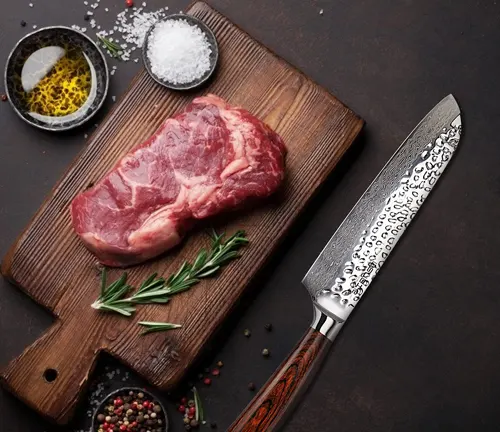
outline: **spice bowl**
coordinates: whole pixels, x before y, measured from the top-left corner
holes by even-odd
[[[104,398],[96,409],[93,416],[91,432],[112,432],[125,430],[129,432],[140,432],[144,430],[153,432],[167,432],[169,425],[167,413],[163,405],[158,398],[143,388],[131,387],[123,387],[110,393]]]
[[[107,95],[109,83],[109,72],[105,57],[96,44],[86,35],[69,27],[56,26],[42,28],[26,35],[16,44],[8,57],[4,74],[5,89],[10,103],[17,115],[32,126],[49,131],[62,131],[72,129],[81,125],[93,117],[102,106]]]
[[[193,16],[180,13],[170,15],[155,23],[146,34],[142,51],[143,63],[150,76],[159,84],[173,90],[190,90],[200,86],[209,80],[216,68],[219,56],[219,47],[215,36],[211,29],[201,20]],[[162,36],[158,33],[168,24],[175,25],[176,20],[181,25],[189,27],[195,31],[195,41],[189,40],[189,29],[184,28],[185,34],[171,32],[172,39],[165,37],[159,42],[153,39]],[[183,44],[192,48],[196,42],[201,44],[202,59],[189,58],[184,49]],[[161,53],[165,56],[162,65],[167,73],[161,74],[154,57],[156,52]],[[185,56],[187,62],[183,64],[168,63],[167,53],[171,52],[171,58],[176,58],[178,62],[180,57]],[[166,79],[167,75],[176,75],[176,79],[172,80]],[[188,66],[197,66],[190,71]],[[191,73],[194,78],[187,80]]]

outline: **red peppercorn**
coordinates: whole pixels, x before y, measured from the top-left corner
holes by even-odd
[[[127,426],[125,425],[121,425],[120,428],[121,431],[126,431],[127,430]]]
[[[143,402],[143,407],[147,409],[150,408],[150,402],[146,401]]]
[[[188,415],[187,415],[189,419],[193,419],[195,414],[192,414],[188,413]]]
[[[106,422],[103,424],[103,429],[105,429],[105,430],[109,428],[110,425]]]
[[[126,0],[126,2],[125,2],[127,7],[132,7],[134,4],[133,0]]]
[[[181,413],[185,413],[185,409],[186,409],[184,405],[180,405],[178,409],[179,412]]]
[[[114,405],[118,407],[122,406],[123,404],[123,400],[119,398],[118,398],[114,400]]]
[[[123,410],[123,408],[118,408],[114,410],[114,413],[118,416],[120,416],[122,414]]]
[[[209,385],[211,384],[211,379],[209,378],[205,378],[203,382],[204,382],[204,384],[208,386]]]
[[[196,412],[196,408],[194,407],[190,407],[188,411],[188,414],[195,414]]]
[[[4,102],[8,100],[8,98],[6,94],[2,94],[1,96],[1,100]]]
[[[215,376],[219,376],[220,374],[220,370],[216,368],[212,370],[212,375]]]
[[[131,407],[133,410],[137,410],[137,406],[138,406],[137,402],[134,401],[131,405]]]
[[[136,427],[137,426],[137,422],[135,421],[130,424],[132,428]]]
[[[181,404],[184,405],[185,405],[189,402],[188,401],[187,397],[183,397],[181,400]]]

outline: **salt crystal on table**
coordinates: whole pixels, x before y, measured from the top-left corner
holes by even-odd
[[[185,84],[190,83],[202,77],[210,68],[210,60],[211,48],[205,33],[198,27],[189,23],[185,20],[169,20],[158,23],[149,37],[148,44],[147,56],[151,64],[151,71],[159,78],[173,84]]]

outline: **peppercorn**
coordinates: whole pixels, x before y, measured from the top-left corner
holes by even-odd
[[[103,424],[106,418],[104,414],[99,414],[97,417],[97,421],[102,424],[102,422]]]
[[[189,424],[190,423],[190,419],[188,417],[184,417],[184,424]]]
[[[185,425],[185,430],[189,430],[187,431],[191,430],[191,426],[188,424]]]
[[[134,396],[134,392],[133,391],[129,391],[129,396],[133,397]]]
[[[183,405],[180,405],[178,409],[178,410],[180,413],[184,413],[186,409],[187,408]]]
[[[140,392],[137,394],[138,399],[139,398],[140,399],[144,398],[144,393]]]
[[[220,374],[220,373],[219,369],[213,369],[212,371],[212,375],[215,376],[219,376]]]
[[[249,329],[245,329],[244,332],[244,336],[247,337],[247,338],[251,336],[251,331]]]
[[[153,413],[150,414],[150,418],[155,419],[156,419],[157,415],[157,414],[153,412]]]
[[[201,380],[203,379],[203,374],[201,373],[197,375],[197,377],[200,381]]]
[[[20,23],[21,26],[24,27],[27,25],[26,21],[22,20]]]
[[[126,412],[127,417],[128,416],[132,415],[134,411],[132,409],[128,409]]]
[[[193,400],[189,400],[188,402],[188,406],[190,407],[194,407],[195,405],[195,401]]]
[[[222,361],[218,361],[217,363],[217,367],[220,368],[222,368],[224,364],[223,363]]]
[[[193,428],[198,428],[199,426],[199,424],[197,420],[195,419],[193,420],[191,420],[190,425]]]
[[[105,417],[105,421],[108,423],[110,423],[112,418],[112,417],[108,415],[108,416]]]
[[[6,94],[2,94],[1,96],[1,100],[4,102],[5,102],[9,99],[8,98]]]
[[[129,8],[133,6],[134,4],[133,0],[126,0],[126,2],[125,2],[127,7],[129,7]]]
[[[137,422],[139,423],[143,423],[144,419],[143,415],[138,415],[136,419]]]
[[[269,350],[266,348],[262,350],[262,354],[264,357],[268,357],[270,354]]]
[[[209,378],[205,378],[203,382],[204,382],[204,384],[208,386],[211,385],[211,379]]]
[[[248,385],[248,389],[251,391],[254,391],[255,389],[256,388],[254,383],[252,382],[251,381]]]
[[[87,13],[84,17],[85,22],[86,21],[89,21],[90,19],[90,17]]]
[[[160,405],[156,405],[153,407],[153,411],[158,414],[158,412],[159,414],[162,410]]]
[[[271,332],[273,328],[272,324],[271,323],[267,323],[265,326],[265,330],[268,330],[266,331]]]
[[[216,429],[217,427],[217,423],[215,422],[211,422],[210,426],[212,429]]]

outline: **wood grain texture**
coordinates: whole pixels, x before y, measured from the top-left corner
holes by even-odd
[[[300,395],[306,388],[313,373],[327,352],[330,345],[330,341],[317,330],[309,329],[287,359],[282,364],[245,409],[239,417],[230,427],[229,432],[264,432],[276,430],[284,420],[286,415],[295,405]]]
[[[144,70],[137,75],[127,92],[95,133],[86,147],[65,174],[3,261],[2,273],[36,301],[50,310],[58,319],[54,327],[7,366],[2,374],[2,382],[22,400],[40,413],[61,424],[67,423],[99,352],[106,351],[139,373],[154,385],[166,390],[175,386],[222,322],[257,272],[271,255],[298,215],[356,137],[364,122],[330,94],[272,53],[202,1],[191,6],[189,13],[203,20],[213,29],[220,45],[220,61],[216,75],[207,88],[191,93],[175,93],[157,85]],[[246,212],[236,212],[217,222],[216,227],[231,233],[238,229],[245,229],[251,242],[240,260],[231,264],[215,279],[204,281],[188,292],[181,294],[166,306],[142,306],[132,319],[97,312],[89,307],[98,294],[98,275],[94,259],[72,231],[68,206],[73,197],[107,173],[119,158],[156,131],[165,119],[183,108],[196,96],[208,92],[215,93],[233,104],[242,106],[267,123],[283,137],[288,147],[286,184],[277,196]],[[153,271],[166,276],[176,270],[183,260],[192,259],[200,248],[208,243],[201,229],[190,234],[182,246],[154,261],[132,268],[129,281],[135,285]],[[137,321],[182,322],[183,328],[172,332],[141,337]],[[51,383],[43,379],[46,369],[55,369],[59,375]],[[110,271],[109,278],[116,277],[120,272]]]

